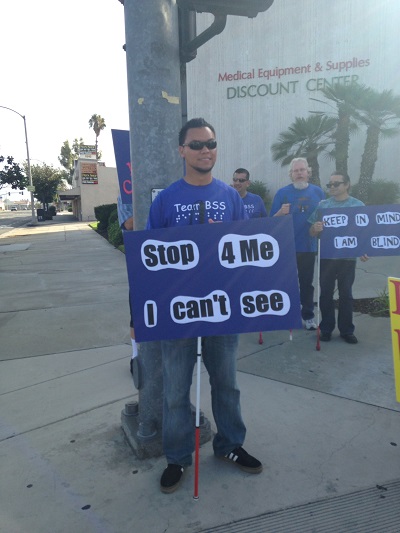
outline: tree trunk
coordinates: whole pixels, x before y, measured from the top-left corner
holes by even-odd
[[[316,156],[308,156],[307,159],[308,163],[312,170],[312,174],[310,178],[309,182],[318,186],[321,186],[320,181],[319,171],[320,169],[318,159]]]
[[[359,184],[359,197],[362,202],[367,203],[369,199],[369,189],[373,176],[377,159],[379,143],[379,135],[380,131],[378,127],[374,126],[369,126],[367,130],[365,145],[364,146],[364,150],[361,161]]]
[[[336,171],[343,175],[347,175],[348,169],[348,154],[350,138],[349,127],[350,121],[350,117],[346,110],[339,107],[338,114],[338,124],[335,136],[336,164]]]

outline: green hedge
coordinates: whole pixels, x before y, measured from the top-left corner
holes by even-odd
[[[118,210],[116,209],[113,211],[112,211],[109,217],[108,222],[108,226],[109,226],[117,220],[118,220]]]
[[[257,180],[253,181],[251,181],[251,183],[247,190],[250,192],[259,195],[262,199],[266,208],[268,213],[271,207],[272,203],[272,198],[270,194],[269,190],[264,182]]]
[[[98,226],[98,230],[106,230],[108,226],[109,216],[110,218],[111,213],[117,209],[117,203],[108,204],[97,206],[94,209],[95,216],[97,221],[99,222]]]
[[[119,224],[118,219],[117,219],[109,225],[107,230],[109,242],[116,247],[117,247],[123,244],[123,238],[122,231]]]

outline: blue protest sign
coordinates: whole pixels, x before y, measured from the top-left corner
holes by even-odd
[[[133,302],[133,318],[137,342],[190,337],[301,328],[300,304],[292,222],[291,217],[276,217],[217,224],[209,224],[131,232],[125,232],[124,238],[130,288]]]
[[[129,131],[112,129],[112,134],[114,149],[118,177],[120,189],[121,199],[123,204],[132,204],[132,185],[131,172],[130,149],[130,136]]]
[[[321,258],[349,258],[359,257],[365,254],[371,257],[376,256],[383,256],[400,255],[400,205],[382,205],[321,209],[320,218],[324,223],[324,228],[321,234]]]

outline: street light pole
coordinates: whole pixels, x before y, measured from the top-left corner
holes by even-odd
[[[26,147],[27,155],[28,175],[30,188],[34,187],[33,186],[31,170],[29,151],[27,131],[26,122],[26,117],[15,110],[11,108],[4,106],[0,106],[0,108],[6,109],[11,111],[17,114],[23,119],[24,123],[24,128]],[[34,202],[34,197],[32,189],[30,192],[31,196],[31,224],[29,225],[36,226],[37,224],[35,215]]]

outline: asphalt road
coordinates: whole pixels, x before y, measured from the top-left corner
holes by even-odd
[[[30,210],[28,211],[0,211],[0,235],[4,234],[13,229],[24,225],[32,220],[32,215]]]

